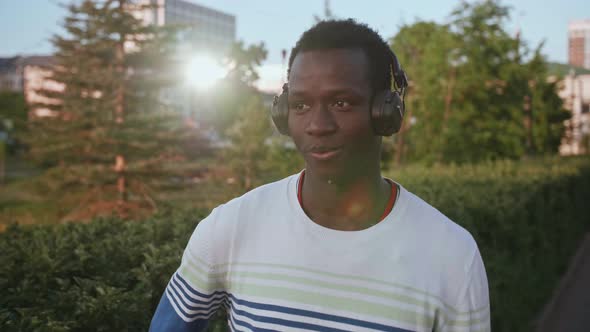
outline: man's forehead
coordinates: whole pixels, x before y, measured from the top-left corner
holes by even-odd
[[[369,70],[368,59],[364,51],[359,48],[347,48],[345,49],[326,49],[303,51],[299,52],[294,59],[289,75],[289,83],[296,81],[310,79],[322,75],[328,75],[337,78],[343,78],[359,80],[369,80]]]
[[[291,68],[292,70],[299,65],[304,64],[312,64],[316,62],[333,62],[346,63],[350,65],[364,65],[368,64],[368,59],[366,53],[360,48],[330,48],[328,49],[321,49],[305,50],[298,52],[293,61]]]

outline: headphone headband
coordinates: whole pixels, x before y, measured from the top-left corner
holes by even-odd
[[[401,67],[397,58],[397,57],[393,51],[390,52],[392,59],[392,68],[394,84],[394,89],[402,94],[408,85],[408,81],[407,77],[405,73]]]

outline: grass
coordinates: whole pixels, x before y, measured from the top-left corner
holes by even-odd
[[[79,201],[86,193],[73,188],[65,192],[56,193],[52,192],[51,185],[48,186],[43,177],[46,174],[23,161],[14,161],[11,165],[15,167],[22,166],[23,170],[11,172],[10,181],[0,187],[0,232],[8,225],[13,223],[24,224],[54,224],[63,222],[66,217],[79,206]],[[198,208],[209,210],[224,202],[243,193],[237,184],[228,184],[223,175],[215,175],[215,174],[200,180],[188,183],[183,190],[168,191],[153,197],[159,207],[170,207],[176,209],[185,210]]]
[[[44,173],[22,160],[11,160],[11,167],[22,167],[21,170],[11,172],[10,181],[0,188],[0,231],[10,223],[29,224],[51,224],[60,223],[75,207],[83,192],[70,191],[57,194],[39,181]],[[585,158],[569,158],[566,163],[564,158],[555,157],[537,160],[497,162],[493,163],[495,171],[490,173],[488,164],[468,165],[440,165],[428,166],[416,164],[397,167],[389,167],[383,174],[411,188],[416,179],[445,178],[452,182],[459,178],[464,178],[469,174],[472,179],[485,182],[509,178],[536,178],[547,175],[546,168],[563,168],[567,171],[577,172],[576,163],[583,163]],[[229,184],[226,180],[227,174],[220,172],[191,183],[186,186],[184,190],[171,191],[159,194],[154,198],[159,206],[183,210],[196,208],[209,210],[243,193],[237,184]],[[264,179],[265,183],[276,179]],[[213,162],[210,167],[215,167]]]

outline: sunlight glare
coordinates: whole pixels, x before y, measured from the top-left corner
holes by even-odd
[[[207,89],[211,87],[226,75],[227,71],[217,60],[210,56],[204,54],[200,54],[191,58],[187,65],[185,73],[185,77],[189,85],[201,90]]]

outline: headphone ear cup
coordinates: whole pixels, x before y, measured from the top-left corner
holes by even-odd
[[[275,96],[273,102],[271,110],[271,116],[274,124],[279,132],[284,135],[289,135],[288,122],[288,93],[284,86],[282,94],[278,96]]]
[[[398,92],[385,90],[377,94],[374,99],[371,111],[371,121],[373,128],[375,134],[381,136],[390,136],[399,131],[403,120],[404,110],[403,102]]]

